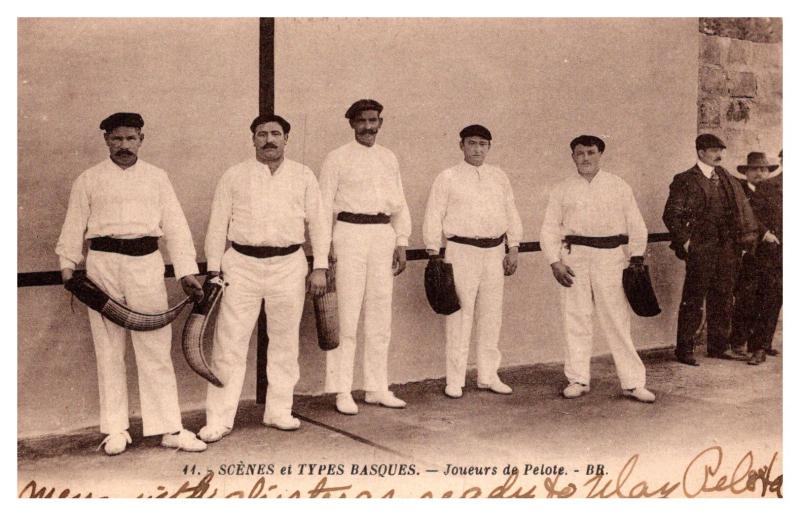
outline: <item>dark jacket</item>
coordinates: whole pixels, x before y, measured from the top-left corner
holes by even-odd
[[[760,242],[767,231],[772,232],[781,242],[783,241],[782,226],[782,182],[781,175],[760,182],[754,191],[748,187],[746,180],[739,180],[746,197],[749,202],[759,227],[758,241]]]
[[[771,232],[783,243],[782,223],[783,219],[782,206],[782,180],[779,174],[779,176],[763,181],[758,185],[750,200],[750,204],[755,216],[763,227]]]
[[[745,197],[750,204],[751,208],[754,212],[758,229],[758,233],[757,237],[758,241],[761,241],[765,234],[769,229],[761,222],[761,218],[756,214],[753,208],[752,199],[755,193],[748,185],[748,181],[745,179],[737,179],[745,195]]]
[[[696,165],[688,170],[674,176],[662,218],[671,235],[671,247],[681,260],[687,256],[683,245],[694,237],[695,242],[698,236],[694,229],[703,218],[707,203],[707,197],[703,185],[704,177],[699,167]],[[756,220],[740,184],[723,167],[714,167],[728,198],[735,204],[733,226],[737,240],[743,250],[752,249],[757,241],[758,229]]]

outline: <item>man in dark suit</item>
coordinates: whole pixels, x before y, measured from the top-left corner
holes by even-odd
[[[759,238],[755,252],[744,254],[742,268],[737,284],[733,326],[730,343],[732,348],[744,351],[745,343],[752,354],[749,364],[758,365],[766,360],[766,354],[776,355],[777,351],[772,349],[771,345],[782,304],[782,251],[781,247],[782,233],[782,182],[779,177],[768,178],[768,174],[779,167],[769,163],[764,152],[751,152],[747,157],[747,164],[736,167],[747,176],[741,183],[759,224]]]
[[[678,319],[676,355],[678,361],[688,365],[699,366],[694,354],[694,345],[702,325],[704,301],[706,306],[707,350],[709,357],[725,359],[748,359],[744,353],[735,353],[730,348],[728,340],[731,328],[734,286],[743,249],[754,244],[757,233],[757,226],[740,184],[720,165],[725,144],[712,134],[701,134],[696,139],[697,165],[674,177],[662,219],[671,233],[671,247],[679,259],[686,261],[686,273]]]

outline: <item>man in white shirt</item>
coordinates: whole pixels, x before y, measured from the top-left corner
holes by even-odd
[[[488,129],[480,125],[470,125],[460,132],[460,146],[465,159],[455,166],[445,170],[436,177],[429,195],[423,225],[423,237],[430,260],[439,258],[442,233],[447,241],[445,258],[453,267],[455,286],[461,308],[446,318],[446,396],[460,399],[464,385],[473,323],[477,311],[477,348],[478,388],[502,394],[512,394],[512,389],[501,381],[497,374],[501,356],[498,346],[502,317],[504,274],[510,276],[516,271],[519,246],[522,236],[522,226],[509,180],[502,169],[483,163],[491,147],[492,135]]]
[[[541,247],[556,280],[562,286],[561,293],[564,329],[566,340],[565,374],[569,382],[562,394],[567,398],[578,397],[590,391],[590,361],[592,353],[592,313],[597,308],[598,319],[613,357],[624,395],[643,402],[653,402],[656,398],[645,386],[645,369],[631,339],[629,306],[622,285],[622,273],[628,261],[620,245],[627,243],[631,264],[643,266],[648,232],[630,186],[619,177],[600,169],[600,161],[605,148],[604,142],[596,136],[582,135],[572,140],[570,145],[578,173],[557,183],[551,191],[540,235]]]
[[[376,143],[376,136],[382,125],[382,105],[375,100],[363,99],[354,103],[345,113],[356,139],[330,152],[323,163],[320,175],[320,186],[326,212],[329,216],[335,214],[336,222],[333,232],[333,256],[337,261],[335,277],[339,311],[339,347],[327,352],[325,391],[336,393],[336,409],[343,414],[354,415],[359,411],[351,395],[358,320],[364,306],[364,387],[367,403],[402,409],[407,404],[388,390],[388,352],[391,335],[391,318],[393,278],[405,269],[408,240],[411,230],[411,221],[403,190],[397,158],[390,150]]]
[[[86,261],[86,275],[111,297],[144,314],[164,311],[167,307],[167,294],[164,282],[164,263],[158,248],[158,238],[165,236],[175,272],[186,294],[202,298],[202,288],[194,275],[198,272],[191,233],[168,177],[164,171],[137,158],[144,137],[142,117],[136,113],[115,113],[102,121],[100,127],[109,150],[109,158],[82,173],[73,183],[68,208],[56,249],[64,283],[72,278],[76,266],[82,262],[84,238],[90,242]],[[143,436],[162,435],[161,446],[189,451],[203,451],[207,446],[183,427],[171,354],[172,332],[168,326],[151,332],[130,331],[137,365],[143,430]],[[106,319],[99,313],[90,309],[88,313],[97,361],[100,408],[100,431],[107,435],[101,444],[108,455],[121,454],[130,442],[126,366],[125,362],[126,330]]]
[[[299,429],[300,421],[291,415],[294,387],[299,377],[298,355],[300,322],[304,305],[307,274],[309,291],[315,295],[324,294],[330,239],[329,220],[323,211],[317,179],[308,167],[283,157],[291,126],[284,118],[271,113],[255,117],[250,127],[256,156],[234,166],[224,173],[215,191],[205,244],[208,271],[210,276],[222,273],[226,286],[222,299],[215,332],[212,368],[225,386],[208,385],[206,409],[206,424],[198,434],[206,442],[218,441],[232,430],[244,379],[249,344],[263,298],[266,304],[269,344],[267,354],[268,387],[263,421],[265,425],[288,431]],[[308,275],[308,263],[300,245],[305,241],[305,222],[307,221],[314,259],[313,271]],[[231,247],[225,250],[226,240],[231,242]]]

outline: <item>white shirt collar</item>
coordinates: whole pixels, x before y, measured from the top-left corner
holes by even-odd
[[[701,171],[705,177],[710,179],[714,171],[714,167],[706,164],[698,160],[697,165],[698,167]]]
[[[461,160],[457,167],[458,168],[463,170],[472,172],[477,171],[479,174],[486,170],[486,163],[484,163],[480,166],[477,167],[469,163],[465,160]]]
[[[109,156],[107,159],[107,165],[113,169],[120,172],[130,172],[136,170],[137,166],[141,161],[141,159],[137,159],[136,163],[131,166],[127,168],[123,168],[112,160]]]
[[[573,177],[583,183],[588,184],[595,184],[598,179],[602,179],[605,174],[602,169],[598,169],[598,172],[594,176],[590,182],[579,173]]]
[[[267,163],[263,163],[256,158],[253,159],[255,163],[259,169],[261,171],[265,174],[272,177],[277,175],[283,170],[285,165],[287,161],[285,157],[279,166],[273,173]]]

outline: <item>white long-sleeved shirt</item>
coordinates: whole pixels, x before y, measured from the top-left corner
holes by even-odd
[[[477,168],[464,161],[442,172],[436,177],[429,193],[423,225],[423,237],[426,248],[439,252],[442,234],[447,238],[454,236],[477,238],[489,238],[498,237],[505,233],[509,247],[519,246],[523,231],[520,217],[515,204],[513,192],[507,176],[500,168],[485,164]]]
[[[377,144],[368,147],[353,141],[330,152],[323,163],[320,174],[320,187],[326,212],[330,218],[340,211],[364,214],[376,214],[383,213],[391,216],[391,223],[396,233],[396,246],[407,246],[411,230],[411,219],[403,190],[398,161],[391,151]]]
[[[226,239],[243,245],[284,247],[305,242],[305,223],[308,223],[315,268],[328,268],[328,257],[331,235],[329,219],[323,210],[318,183],[314,174],[309,168],[297,162],[285,159],[273,174],[267,166],[252,158],[229,168],[219,180],[214,196],[205,243],[205,251],[208,271],[219,271],[221,260],[225,250]]]
[[[624,234],[629,236],[628,248],[630,256],[643,256],[646,249],[648,232],[631,188],[624,180],[617,176],[600,170],[590,183],[577,173],[557,183],[551,190],[540,235],[540,244],[549,264],[558,262],[564,236],[573,234],[583,236],[610,236]]]
[[[123,239],[130,239],[149,236],[166,238],[168,252],[178,278],[198,272],[195,250],[190,230],[180,205],[165,171],[139,159],[131,168],[123,169],[108,158],[82,173],[73,183],[66,216],[56,248],[61,268],[73,269],[83,261],[82,248],[84,239],[104,236]]]

